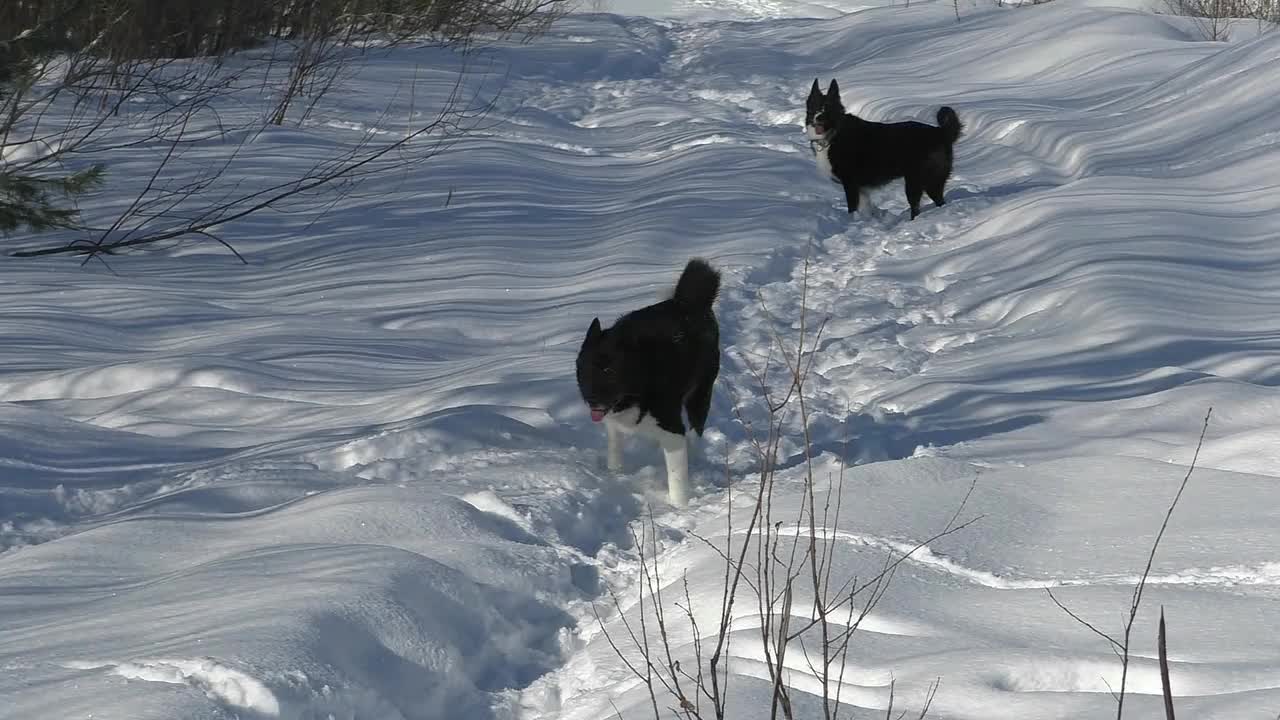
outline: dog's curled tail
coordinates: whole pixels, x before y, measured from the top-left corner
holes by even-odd
[[[710,309],[718,293],[720,285],[720,274],[705,261],[695,257],[688,262],[677,283],[673,297],[676,302],[695,309]]]
[[[950,144],[954,144],[961,134],[963,130],[963,126],[954,110],[948,106],[944,106],[939,109],[936,118],[938,124],[943,131],[946,141]]]

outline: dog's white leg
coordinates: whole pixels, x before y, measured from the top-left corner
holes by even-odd
[[[672,433],[663,432],[659,438],[664,454],[667,473],[669,500],[673,506],[682,507],[687,506],[689,498],[688,454],[688,442],[685,436]]]
[[[869,193],[866,189],[859,189],[859,209],[868,217],[878,217],[880,214],[880,209],[873,204]]]
[[[622,431],[617,428],[611,422],[606,422],[607,446],[607,466],[610,471],[614,472],[618,472],[622,470]]]

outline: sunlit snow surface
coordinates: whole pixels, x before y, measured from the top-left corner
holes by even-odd
[[[222,233],[251,263],[244,267],[215,243],[178,246],[83,266],[71,257],[0,261],[0,718],[514,718],[582,720],[650,715],[647,695],[612,652],[589,607],[611,585],[634,615],[636,561],[626,525],[655,507],[666,580],[686,572],[704,631],[715,622],[723,567],[693,533],[724,542],[726,512],[742,518],[744,497],[724,484],[749,485],[754,459],[741,421],[761,421],[752,368],[774,343],[772,318],[797,328],[806,284],[810,325],[827,318],[809,387],[818,475],[825,480],[843,459],[859,465],[846,472],[835,575],[863,577],[940,530],[977,476],[967,512],[981,521],[912,555],[855,641],[841,696],[853,717],[883,717],[893,679],[898,707],[911,709],[940,678],[930,718],[1069,718],[1110,716],[1119,667],[1106,643],[1055,608],[1044,587],[1107,631],[1116,631],[1154,534],[1191,458],[1206,408],[1215,408],[1199,466],[1166,535],[1136,631],[1128,717],[1161,717],[1153,612],[1164,605],[1180,716],[1275,719],[1280,706],[1280,326],[1280,34],[1208,44],[1177,18],[1068,0],[1015,10],[914,2],[908,8],[707,1],[572,17],[532,44],[494,49],[472,66],[467,86],[498,103],[487,124],[414,171],[376,179],[322,216],[266,213]],[[687,512],[667,508],[658,449],[633,446],[622,477],[603,470],[603,437],[577,399],[572,362],[586,325],[660,298],[690,255],[707,256],[725,271],[719,313],[726,350],[708,435],[692,466],[700,492]],[[908,223],[900,183],[874,193],[885,217],[848,219],[840,189],[819,175],[801,131],[804,97],[814,77],[839,78],[847,108],[871,119],[931,119],[939,104],[952,104],[966,124],[946,205]],[[376,59],[300,128],[274,128],[258,137],[244,167],[257,178],[285,178],[341,142],[355,142],[410,85],[420,107],[448,92],[457,68],[436,52],[406,49]],[[733,619],[734,718],[768,717],[767,688],[750,602]],[[86,204],[90,218],[118,211],[154,168],[154,147],[109,157],[112,192]],[[802,447],[797,436],[783,444],[783,487],[798,488]],[[790,676],[801,708],[814,708],[801,658]],[[231,150],[212,146],[186,159],[194,167]]]

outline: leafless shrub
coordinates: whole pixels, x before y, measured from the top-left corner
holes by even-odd
[[[1275,0],[1164,0],[1164,8],[1168,13],[1192,19],[1200,35],[1208,41],[1224,41],[1230,39],[1231,29],[1241,22],[1251,20],[1256,22],[1259,33],[1280,26],[1280,3]]]
[[[1236,19],[1246,16],[1237,13],[1243,3],[1236,0],[1165,0],[1166,9],[1172,14],[1192,18],[1201,36],[1210,41],[1221,41],[1227,39],[1230,28]]]
[[[255,135],[241,128],[241,141],[220,161],[191,176],[169,171],[191,148],[226,138],[223,127],[189,130],[194,113],[183,112],[176,127],[167,125],[153,138],[166,152],[156,160],[152,173],[127,207],[106,227],[83,227],[87,236],[69,244],[21,250],[11,253],[18,258],[65,253],[84,254],[85,260],[159,242],[201,238],[216,241],[240,257],[233,247],[217,234],[222,227],[267,209],[285,209],[319,216],[354,191],[361,181],[383,173],[405,171],[428,161],[484,119],[492,103],[477,97],[462,83],[468,75],[464,70],[436,115],[390,140],[382,139],[378,126],[368,129],[357,142],[279,182],[250,185],[239,176],[239,161],[246,155]]]
[[[12,37],[30,28],[47,27],[58,51],[74,51],[95,43],[101,53],[116,61],[151,57],[186,58],[220,55],[261,44],[264,40],[291,40],[317,35],[357,38],[378,38],[389,43],[413,39],[455,43],[481,36],[534,36],[574,6],[570,0],[93,0],[10,0],[0,5],[0,38]],[[126,25],[118,22],[122,16],[130,19]]]
[[[223,226],[266,209],[305,211],[319,216],[349,195],[362,180],[425,162],[482,121],[494,105],[466,81],[476,66],[466,59],[479,40],[533,37],[570,9],[575,0],[224,0],[217,2],[138,0],[47,0],[15,0],[0,9],[0,184],[1,221],[6,207],[15,209],[9,232],[24,225],[33,230],[60,228],[79,231],[79,237],[46,247],[24,248],[11,254],[22,258],[62,253],[85,254],[86,260],[157,242],[204,238],[231,246],[216,234]],[[405,108],[391,101],[379,122],[358,140],[285,181],[269,184],[244,177],[245,146],[252,141],[253,120],[225,121],[218,101],[255,83],[273,99],[257,122],[280,126],[292,115],[301,125],[320,100],[354,72],[351,62],[372,49],[387,49],[408,42],[456,51],[463,60],[456,84],[439,107],[429,108],[425,122],[411,119],[422,110],[409,101],[410,127],[391,119]],[[119,215],[103,223],[81,224],[73,208],[56,207],[50,200],[51,188],[72,197],[101,179],[116,151],[144,147],[154,151],[154,163],[141,190]],[[228,148],[223,161],[208,163],[194,175],[176,171],[187,152],[216,145]],[[265,48],[226,63],[226,54],[253,44]],[[23,211],[37,200],[48,207],[44,214]],[[22,62],[20,74],[9,61],[15,56]]]

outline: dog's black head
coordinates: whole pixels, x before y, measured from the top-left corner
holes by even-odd
[[[806,102],[805,132],[810,140],[819,140],[836,127],[845,114],[845,110],[840,100],[838,82],[833,78],[825,95],[821,90],[817,79],[815,79]]]
[[[615,339],[608,330],[603,330],[597,317],[591,323],[577,358],[577,382],[581,396],[589,407],[593,421],[600,422],[608,412],[620,409],[625,399],[625,394],[621,379],[623,375],[622,358]]]

